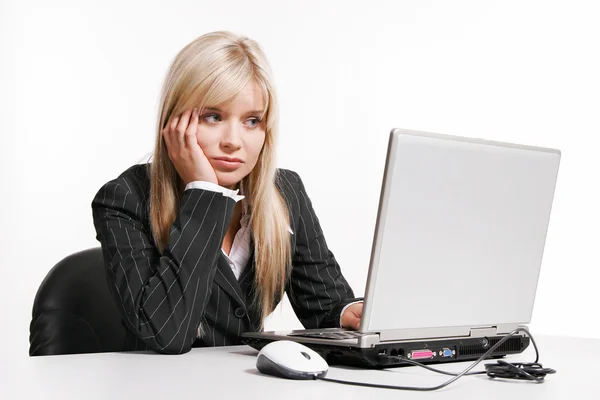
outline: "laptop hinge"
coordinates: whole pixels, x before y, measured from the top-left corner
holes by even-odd
[[[471,328],[470,331],[470,336],[473,337],[477,337],[496,336],[497,334],[497,327],[494,326],[492,327]]]

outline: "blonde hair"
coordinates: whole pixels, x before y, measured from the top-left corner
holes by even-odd
[[[200,36],[182,49],[175,58],[166,76],[160,101],[155,150],[150,173],[150,222],[155,243],[161,254],[169,242],[170,228],[175,219],[184,190],[183,182],[177,173],[168,155],[162,131],[171,116],[181,114],[184,110],[196,106],[201,110],[205,107],[215,106],[231,101],[248,83],[255,82],[262,91],[265,102],[264,119],[266,123],[265,141],[255,167],[240,183],[240,193],[245,195],[243,213],[250,215],[249,225],[254,241],[254,258],[256,265],[254,284],[254,301],[262,321],[276,306],[275,299],[282,297],[291,261],[291,249],[288,228],[290,224],[287,204],[275,185],[275,140],[277,135],[278,119],[277,99],[271,76],[270,67],[265,55],[256,41],[227,32],[219,31]]]

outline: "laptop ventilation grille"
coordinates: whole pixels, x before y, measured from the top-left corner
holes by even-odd
[[[489,348],[498,342],[501,338],[493,338],[489,340],[489,345],[484,347],[484,346],[480,344],[459,346],[459,354],[464,356],[473,355],[481,355],[485,353]],[[521,346],[522,344],[520,338],[511,338],[498,347],[493,353],[499,353],[516,352],[521,350]]]

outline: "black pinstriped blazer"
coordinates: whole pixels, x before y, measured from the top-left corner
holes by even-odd
[[[240,334],[247,331],[256,331],[260,325],[257,310],[252,305],[252,289],[255,271],[253,253],[238,282],[220,250],[235,206],[234,200],[219,193],[200,189],[188,189],[182,197],[176,219],[171,228],[170,240],[162,255],[156,249],[152,238],[149,220],[149,164],[134,165],[99,190],[92,203],[94,225],[101,245],[106,266],[108,283],[121,312],[123,322],[130,334],[125,345],[128,350],[152,349],[164,353],[185,353],[193,347],[240,344]],[[333,254],[328,248],[316,215],[298,173],[279,168],[276,178],[276,185],[287,202],[291,220],[292,272],[285,288],[295,313],[306,328],[329,327],[339,326],[341,309],[355,298],[352,290],[343,276]],[[203,333],[198,339],[198,329]]]

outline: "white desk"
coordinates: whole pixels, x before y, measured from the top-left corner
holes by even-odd
[[[163,400],[180,399],[300,399],[304,400],[327,399],[421,399],[425,398],[454,399],[474,398],[479,399],[597,399],[600,377],[594,361],[600,345],[600,340],[546,336],[538,335],[537,340],[540,347],[542,365],[558,370],[557,374],[549,375],[543,385],[526,382],[492,380],[486,376],[464,377],[442,390],[431,392],[414,392],[358,387],[322,381],[293,381],[262,375],[255,369],[256,351],[246,346],[194,349],[189,354],[170,356],[148,353],[112,353],[60,356],[22,357],[10,365],[2,361],[2,380],[6,380],[0,388],[0,399],[22,398],[35,399],[159,399]],[[413,367],[396,368],[390,372],[331,367],[327,377],[358,381],[411,386],[433,386],[450,378]],[[533,349],[531,345],[524,354],[506,358],[512,360],[533,361]],[[468,363],[440,366],[446,370],[461,371]]]

